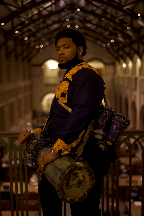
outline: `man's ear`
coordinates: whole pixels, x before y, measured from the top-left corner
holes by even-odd
[[[78,54],[81,54],[82,56],[83,50],[83,46],[79,46],[78,49]]]

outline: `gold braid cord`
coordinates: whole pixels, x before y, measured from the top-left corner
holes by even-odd
[[[62,106],[68,111],[71,113],[72,111],[73,110],[64,104],[59,100],[58,99],[58,103]]]
[[[89,125],[87,130],[84,135],[83,139],[78,148],[76,151],[76,155],[79,157],[82,153],[84,149],[84,147],[92,133],[94,129],[94,127],[95,123],[94,118],[91,123]]]

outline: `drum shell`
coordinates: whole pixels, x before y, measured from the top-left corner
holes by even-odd
[[[56,191],[59,198],[64,201],[70,203],[74,203],[79,202],[86,198],[89,194],[93,188],[95,183],[95,179],[93,171],[89,165],[83,162],[78,162],[74,159],[70,157],[67,155],[60,157],[53,161],[48,164],[47,165],[45,169],[44,173],[49,182],[53,185]],[[48,150],[48,148],[46,148],[41,151],[40,155],[44,153],[44,152]]]

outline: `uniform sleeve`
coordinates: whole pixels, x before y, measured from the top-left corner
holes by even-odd
[[[103,79],[94,71],[90,69],[87,68],[79,70],[76,74],[73,75],[73,79],[72,79],[74,91],[74,95],[72,103],[73,104],[72,111],[66,123],[65,128],[64,130],[60,132],[60,136],[54,145],[54,149],[59,152],[63,155],[69,153],[71,149],[77,145],[81,140],[89,124],[92,120],[94,117],[96,110],[98,110],[100,104],[104,96],[104,90],[105,88]]]

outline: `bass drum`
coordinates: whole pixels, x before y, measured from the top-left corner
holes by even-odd
[[[90,193],[93,188],[95,183],[95,179],[93,171],[89,165],[83,162],[78,162],[74,159],[67,155],[58,158],[55,160],[49,163],[46,167],[44,173],[50,183],[54,186],[56,191],[59,198],[64,201],[70,203],[74,203],[79,202],[85,199]],[[46,151],[49,149],[43,149],[40,154],[41,155]]]

